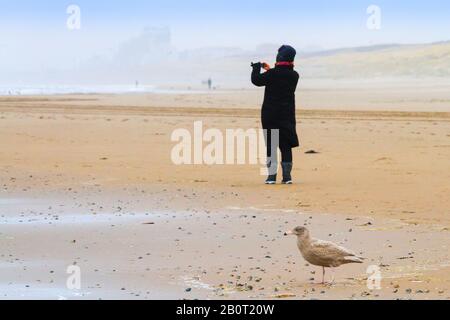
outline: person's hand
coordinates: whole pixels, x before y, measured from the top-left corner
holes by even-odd
[[[262,63],[258,62],[256,63],[252,63],[251,65],[253,69],[261,69],[262,67]]]
[[[271,69],[270,65],[264,62],[263,64],[262,62],[262,68],[267,71],[269,71]]]

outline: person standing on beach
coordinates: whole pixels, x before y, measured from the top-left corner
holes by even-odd
[[[284,44],[279,50],[276,60],[275,68],[271,69],[266,63],[258,63],[252,64],[253,70],[251,76],[251,80],[254,85],[260,87],[265,87],[265,95],[261,113],[262,117],[262,126],[266,133],[267,161],[267,165],[269,169],[269,174],[265,184],[276,184],[277,179],[278,161],[278,149],[280,149],[282,158],[281,166],[283,174],[282,184],[292,184],[291,172],[293,167],[293,160],[292,149],[300,146],[296,128],[295,93],[299,79],[299,75],[294,69],[294,62],[296,54],[296,50],[292,47]],[[263,68],[267,71],[261,74],[261,68]],[[278,135],[278,139],[274,138]]]
[[[209,90],[213,89],[212,88],[212,79],[210,78],[208,78],[207,82]]]

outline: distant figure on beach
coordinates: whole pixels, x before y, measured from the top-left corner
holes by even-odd
[[[212,79],[210,78],[208,78],[207,83],[209,90],[213,89],[212,88]]]
[[[271,69],[267,63],[256,63],[252,64],[253,69],[251,77],[252,83],[259,87],[265,86],[265,91],[264,102],[262,108],[262,125],[264,130],[266,130],[267,165],[269,169],[269,174],[265,184],[276,184],[278,167],[278,149],[280,149],[282,157],[281,165],[283,172],[282,184],[292,184],[291,172],[293,167],[293,160],[292,149],[299,146],[299,140],[296,130],[295,93],[299,79],[299,75],[294,69],[294,60],[296,55],[296,51],[292,46],[284,45],[279,49],[276,61],[275,68]],[[272,142],[273,137],[278,133],[279,138]],[[263,68],[267,71],[261,74],[261,68]]]

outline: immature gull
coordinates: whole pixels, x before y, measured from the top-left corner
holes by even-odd
[[[325,272],[325,268],[335,268],[344,264],[355,263],[362,263],[364,258],[356,256],[354,252],[328,241],[324,241],[312,238],[307,228],[303,227],[297,227],[291,231],[286,232],[285,235],[293,235],[297,236],[297,245],[304,259],[312,265],[319,266],[323,268],[322,284],[324,284]]]

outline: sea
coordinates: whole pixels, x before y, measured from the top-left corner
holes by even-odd
[[[177,89],[169,89],[159,88],[155,86],[147,85],[134,86],[126,85],[48,85],[34,86],[30,85],[16,86],[10,86],[0,85],[0,96],[25,96],[48,95],[86,94],[133,94],[146,93],[169,94],[198,93],[200,94],[210,92],[205,90]]]

